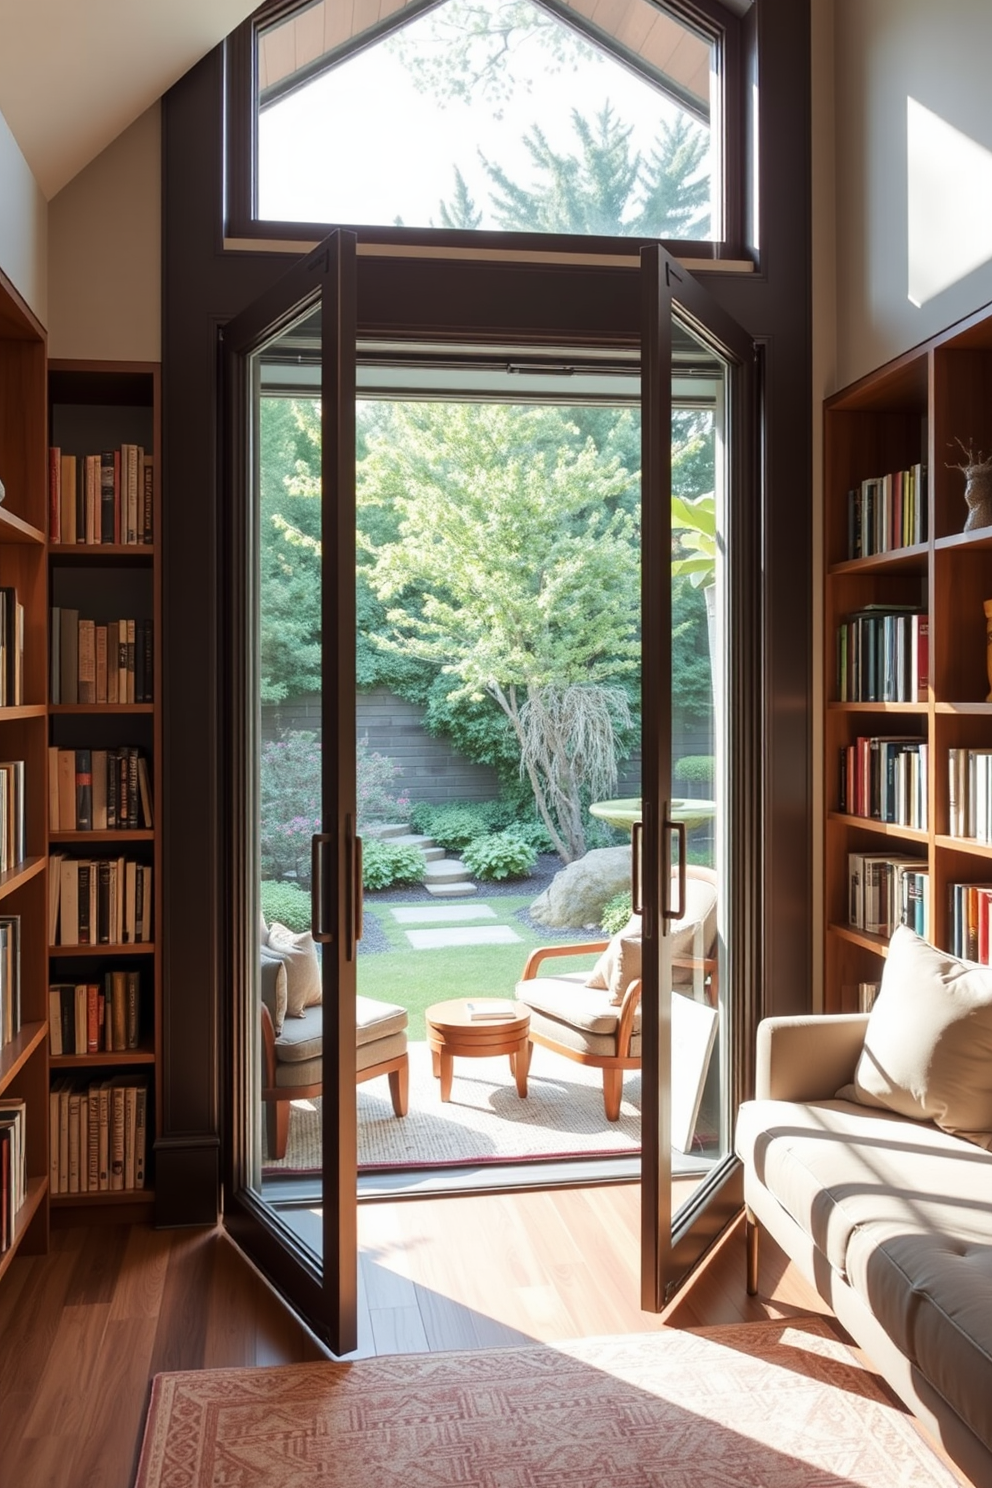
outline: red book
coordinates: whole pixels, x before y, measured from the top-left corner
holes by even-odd
[[[916,657],[917,663],[916,686],[916,702],[926,702],[928,698],[929,676],[929,615],[921,614],[913,617],[916,624]]]
[[[87,1053],[97,1053],[100,1048],[99,1036],[100,1032],[100,1019],[99,1015],[100,989],[97,984],[87,984]]]

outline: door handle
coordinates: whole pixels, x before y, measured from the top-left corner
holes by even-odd
[[[664,919],[672,921],[682,919],[686,913],[687,899],[687,862],[686,823],[677,823],[666,819],[663,824],[663,833],[667,849],[666,858],[670,866],[671,859],[671,841],[673,832],[678,838],[679,846],[678,875],[679,893],[679,903],[677,908],[663,907],[662,914]]]
[[[354,898],[355,902],[354,927],[354,935],[356,944],[362,939],[363,931],[363,845],[361,837],[356,835],[355,839],[354,874]]]
[[[643,915],[642,892],[642,879],[643,821],[639,820],[632,824],[631,835],[631,886],[632,914]]]
[[[311,841],[311,931],[314,942],[326,943],[334,941],[333,916],[327,897],[327,886],[331,875],[325,875],[325,860],[334,840],[332,834],[313,834]]]

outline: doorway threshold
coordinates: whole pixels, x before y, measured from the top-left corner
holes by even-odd
[[[490,1194],[528,1189],[571,1188],[638,1183],[641,1175],[640,1154],[626,1156],[440,1167],[409,1168],[358,1174],[357,1202],[391,1201],[404,1198],[449,1197],[471,1194]],[[262,1199],[277,1208],[309,1207],[320,1202],[321,1188],[318,1180],[297,1176],[264,1183]],[[704,1179],[717,1164],[716,1159],[672,1153],[672,1177]]]

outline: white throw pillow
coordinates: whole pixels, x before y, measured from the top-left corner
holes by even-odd
[[[992,1150],[992,968],[978,966],[938,950],[903,925],[892,936],[877,998],[871,1012],[853,1083],[836,1092],[840,1097],[916,1119],[933,1121],[939,1128]]]
[[[319,1004],[323,998],[320,968],[311,932],[295,933],[276,921],[270,927],[266,954],[284,961],[287,974],[287,1017],[302,1017],[306,1008]]]

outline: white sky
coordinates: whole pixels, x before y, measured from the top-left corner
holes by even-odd
[[[521,137],[538,121],[553,149],[578,153],[578,143],[570,120],[573,106],[590,119],[608,100],[625,124],[634,126],[632,145],[646,156],[664,119],[673,120],[677,111],[670,101],[626,68],[591,48],[594,59],[577,72],[567,63],[557,74],[549,70],[547,51],[529,41],[513,71],[526,84],[500,104],[501,118],[485,100],[438,102],[418,90],[389,44],[373,45],[262,113],[259,123],[259,209],[262,219],[391,225],[399,215],[407,227],[440,226],[439,201],[453,198],[455,165],[461,170],[477,208],[484,209],[483,226],[497,226],[488,217],[488,182],[478,157],[479,148],[517,184],[531,186],[533,168]]]

